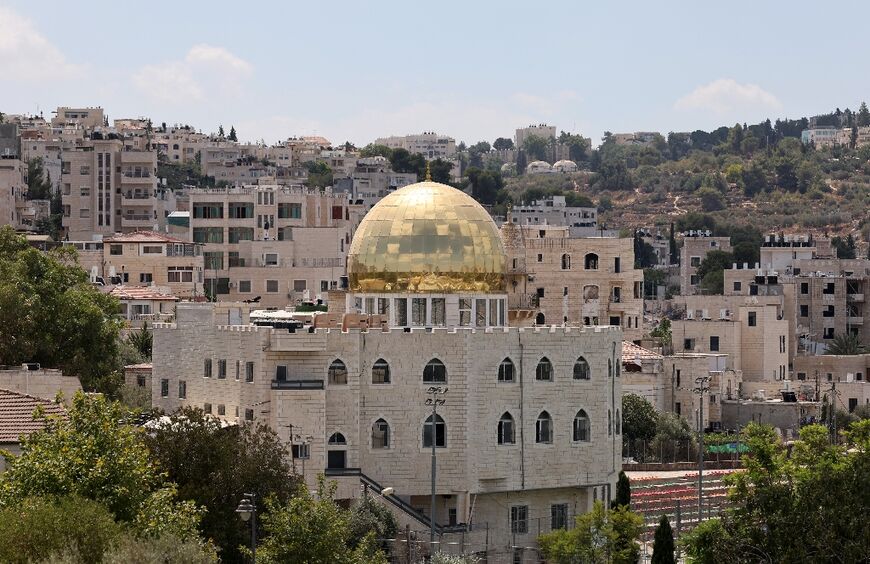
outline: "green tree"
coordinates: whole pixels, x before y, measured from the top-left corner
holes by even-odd
[[[631,493],[630,481],[624,471],[620,471],[616,487],[616,496],[613,509],[620,507],[630,507]]]
[[[382,156],[390,160],[392,153],[392,149],[384,145],[369,144],[361,149],[360,156],[364,158],[376,156]]]
[[[596,174],[591,179],[590,184],[595,186],[599,190],[632,190],[635,186],[624,160],[609,160],[601,163]]]
[[[355,503],[351,508],[349,520],[349,531],[348,544],[352,550],[366,542],[372,534],[377,539],[395,539],[398,529],[398,522],[390,510],[370,496],[366,494]],[[389,549],[388,545],[382,547],[385,551]]]
[[[361,564],[386,564],[387,560],[383,552],[379,550],[373,533],[368,535],[354,550],[350,546],[349,511],[342,508],[333,500],[336,487],[336,482],[327,483],[321,475],[316,500],[305,487],[300,487],[296,495],[286,504],[281,504],[272,498],[267,499],[265,503],[266,510],[262,517],[263,529],[267,535],[257,548],[257,561],[266,564],[306,564],[310,563]]]
[[[722,294],[724,289],[724,269],[729,268],[733,265],[734,257],[732,253],[724,251],[717,250],[709,252],[701,262],[697,269],[697,275],[700,281],[701,287],[709,292],[716,294]]]
[[[634,393],[627,393],[622,396],[622,429],[623,437],[628,440],[652,440],[655,435],[659,415],[654,406],[646,399]],[[663,321],[670,321],[665,318]]]
[[[225,136],[224,129],[222,125],[223,124],[219,125],[218,134],[218,135],[220,138],[224,138]]]
[[[228,136],[227,139],[231,141],[237,142],[238,140],[236,131],[233,125],[231,128]]]
[[[657,326],[650,332],[650,336],[658,340],[659,344],[665,349],[669,351],[672,346],[672,335],[671,322],[667,317],[661,319]]]
[[[263,498],[270,497],[278,504],[287,503],[295,492],[298,484],[294,469],[287,463],[289,452],[274,432],[262,425],[247,424],[223,427],[220,421],[207,415],[200,409],[185,407],[151,430],[145,441],[157,464],[167,473],[167,478],[178,485],[178,496],[206,509],[201,524],[202,535],[213,540],[219,548],[222,562],[239,562],[241,558],[238,547],[247,543],[247,532],[240,524],[234,509],[244,493],[253,491]]]
[[[47,178],[43,167],[43,161],[41,157],[38,157],[29,159],[27,167],[27,183],[28,187],[27,194],[27,199],[50,199],[52,195],[52,187],[50,178]]]
[[[870,111],[867,106],[865,102],[862,102],[859,108],[857,115],[857,126],[862,127],[870,125]]]
[[[481,141],[468,147],[469,163],[469,167],[483,168],[483,163],[482,156],[490,151],[491,147],[489,143],[485,141]]]
[[[429,173],[433,181],[445,184],[451,183],[451,172],[453,168],[453,164],[451,162],[438,158],[428,162],[429,169]],[[418,171],[418,178],[425,178],[425,172],[426,164],[424,160],[422,170]]]
[[[743,167],[740,183],[745,195],[750,197],[763,191],[767,190],[768,186],[767,176],[763,167],[757,162],[753,162],[747,167]]]
[[[854,239],[850,233],[845,240],[841,236],[836,236],[831,239],[831,244],[836,252],[837,258],[841,258],[852,259],[856,258],[856,245]]]
[[[722,210],[726,207],[725,201],[720,191],[709,187],[703,187],[695,192],[695,195],[699,197],[702,209],[707,212]]]
[[[827,348],[826,354],[833,355],[856,355],[868,353],[868,348],[862,345],[857,335],[846,333],[841,333],[834,336]]]
[[[139,331],[131,332],[128,337],[128,341],[144,359],[151,359],[153,340],[153,334],[148,327],[147,322],[143,322],[143,324]]]
[[[522,147],[530,159],[535,160],[546,160],[547,155],[548,141],[546,138],[535,135],[530,135],[524,139]]]
[[[0,227],[0,364],[17,365],[26,362],[40,362],[43,366],[60,368],[67,374],[79,377],[85,390],[113,393],[119,384],[119,375],[113,372],[117,355],[118,323],[115,316],[119,308],[117,300],[96,290],[89,282],[87,273],[79,267],[74,249],[68,246],[46,253],[29,246],[25,238],[16,234],[10,226]]]
[[[586,160],[588,151],[590,147],[589,141],[581,135],[572,134],[562,131],[558,139],[558,143],[568,146],[569,150],[569,158],[574,161],[581,161]]]
[[[467,176],[472,189],[472,196],[482,204],[491,205],[496,203],[502,194],[504,183],[500,173],[487,170],[483,170],[475,168],[470,168],[467,172]]]
[[[759,261],[760,253],[760,247],[757,245],[749,241],[743,241],[733,246],[732,250],[734,261],[739,264],[746,263],[751,267]]]
[[[596,501],[591,511],[575,518],[575,528],[568,530],[562,529],[539,536],[538,541],[541,552],[548,562],[555,564],[573,564],[580,562],[595,564],[611,563],[616,564],[636,564],[640,554],[640,548],[637,539],[640,535],[644,519],[624,506],[608,512],[601,501]]]
[[[82,562],[99,562],[104,553],[121,533],[121,527],[117,525],[111,512],[102,504],[76,496],[57,497],[27,497],[14,504],[0,510],[0,561],[11,564],[25,564],[42,561],[52,555],[70,547],[76,547],[78,556]]]
[[[197,564],[215,564],[219,562],[217,556],[209,546],[168,535],[157,537],[138,538],[130,535],[124,535],[103,555],[102,564],[168,564],[172,563]]]
[[[333,184],[333,170],[323,161],[310,161],[305,163],[305,165],[308,171],[308,177],[307,184],[310,186],[320,188],[324,188]]]
[[[117,520],[129,524],[142,535],[172,533],[182,538],[196,538],[200,512],[192,503],[176,501],[174,485],[166,482],[152,459],[139,431],[123,422],[126,415],[120,405],[101,396],[87,396],[78,392],[73,399],[67,418],[47,418],[44,430],[32,434],[22,441],[21,456],[7,458],[8,470],[0,476],[0,507],[14,507],[30,496],[55,496],[76,495],[105,504]]]
[[[512,149],[515,146],[512,140],[508,138],[499,137],[494,141],[493,146],[494,149],[499,151]]]
[[[663,514],[657,527],[654,535],[653,552],[651,560],[651,564],[675,564],[675,546],[673,532],[667,516]]]

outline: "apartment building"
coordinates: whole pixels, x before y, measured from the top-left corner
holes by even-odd
[[[191,243],[182,239],[151,231],[137,231],[105,238],[102,243],[102,262],[98,274],[109,284],[152,286],[167,288],[176,296],[188,299],[204,295],[204,269],[203,244]]]
[[[446,160],[452,158],[456,153],[456,145],[455,140],[451,137],[438,134],[434,132],[424,132],[420,134],[413,134],[402,136],[392,136],[379,138],[374,141],[374,144],[387,146],[392,149],[401,148],[413,153],[418,153],[424,156],[428,160],[432,160],[440,158]]]
[[[63,225],[70,239],[81,240],[110,236],[117,232],[127,232],[145,229],[160,230],[164,228],[166,215],[173,209],[172,195],[163,190],[158,190],[156,173],[157,159],[156,151],[143,151],[130,148],[116,135],[110,135],[105,138],[96,135],[74,146],[65,147],[62,154],[61,192],[64,210]]]
[[[643,332],[642,270],[634,268],[633,239],[601,237],[571,238],[568,227],[538,226],[522,226],[509,221],[501,227],[501,235],[508,258],[508,291],[509,309],[514,310],[514,323],[533,323],[537,325],[610,325],[622,327],[628,341],[640,340]]]
[[[52,127],[61,127],[66,125],[73,124],[85,129],[91,129],[105,125],[105,117],[104,110],[99,107],[76,108],[66,107],[58,107],[53,118],[51,120]]]
[[[728,252],[732,250],[729,237],[714,237],[709,230],[692,230],[682,234],[682,247],[680,251],[680,295],[689,295],[698,293],[700,281],[696,270],[708,253],[715,250]]]
[[[720,353],[678,352],[672,355],[664,356],[663,365],[662,392],[664,396],[665,409],[685,418],[694,430],[699,431],[699,422],[704,429],[717,431],[722,429],[722,401],[738,399],[742,385],[742,372],[728,367],[728,355]],[[703,420],[700,419],[700,401],[704,401]],[[706,388],[703,397],[697,389]]]
[[[22,162],[16,157],[4,158],[0,157],[0,225],[10,225],[16,228],[22,226],[21,211],[24,204],[24,195],[26,191],[26,185],[23,178]]]
[[[798,355],[794,361],[795,384],[801,397],[820,401],[826,394],[830,403],[836,403],[837,408],[852,413],[858,406],[870,404],[870,354],[861,354],[857,355]]]
[[[513,223],[524,226],[561,226],[568,227],[569,236],[573,238],[584,237],[593,237],[598,235],[597,208],[593,207],[576,207],[567,205],[565,196],[559,195],[517,205],[511,208],[508,220]]]
[[[359,158],[350,178],[335,178],[333,189],[335,193],[346,193],[354,205],[369,209],[388,194],[399,188],[415,183],[417,179],[416,173],[397,173],[392,170],[389,160],[382,156]]]
[[[250,185],[242,187],[190,190],[190,240],[204,244],[205,289],[220,300],[261,298],[261,306],[281,307],[299,300],[325,298],[326,291],[341,287],[344,274],[344,260],[353,230],[348,198],[342,194],[334,194],[329,190],[322,192],[301,187],[287,187],[275,185]]]

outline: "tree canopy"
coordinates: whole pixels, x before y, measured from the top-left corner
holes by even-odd
[[[655,436],[658,420],[658,413],[653,405],[646,399],[636,394],[631,393],[622,395],[622,429],[623,437],[628,440],[650,440]]]
[[[75,250],[70,247],[64,247],[45,253],[29,246],[25,238],[16,234],[8,225],[0,229],[0,364],[15,365],[25,362],[37,362],[47,367],[60,368],[67,374],[79,377],[85,390],[113,393],[119,384],[119,376],[114,371],[116,367],[118,324],[116,317],[119,307],[116,299],[95,289],[89,282],[87,273],[78,265]]]
[[[554,564],[573,564],[577,562],[610,562],[614,564],[636,564],[640,555],[640,548],[637,542],[643,523],[643,518],[629,510],[625,505],[607,512],[602,501],[596,501],[591,511],[575,518],[575,528],[568,530],[562,529],[541,535],[538,539],[541,552],[548,561]]]

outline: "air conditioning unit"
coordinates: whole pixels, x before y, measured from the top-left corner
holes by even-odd
[[[692,320],[693,318],[694,320],[694,311],[692,310],[687,310],[686,315],[686,319]]]
[[[535,280],[534,276],[533,275],[529,275],[528,277],[528,281],[530,282],[534,282]]]
[[[702,319],[705,320],[710,320],[709,314],[707,309],[703,309],[702,312]]]

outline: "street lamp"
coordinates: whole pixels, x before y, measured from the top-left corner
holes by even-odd
[[[257,510],[255,500],[256,494],[252,493],[244,493],[242,498],[236,510],[243,522],[251,521],[251,563],[254,564],[256,561],[256,545],[257,541],[256,532],[256,514]]]

